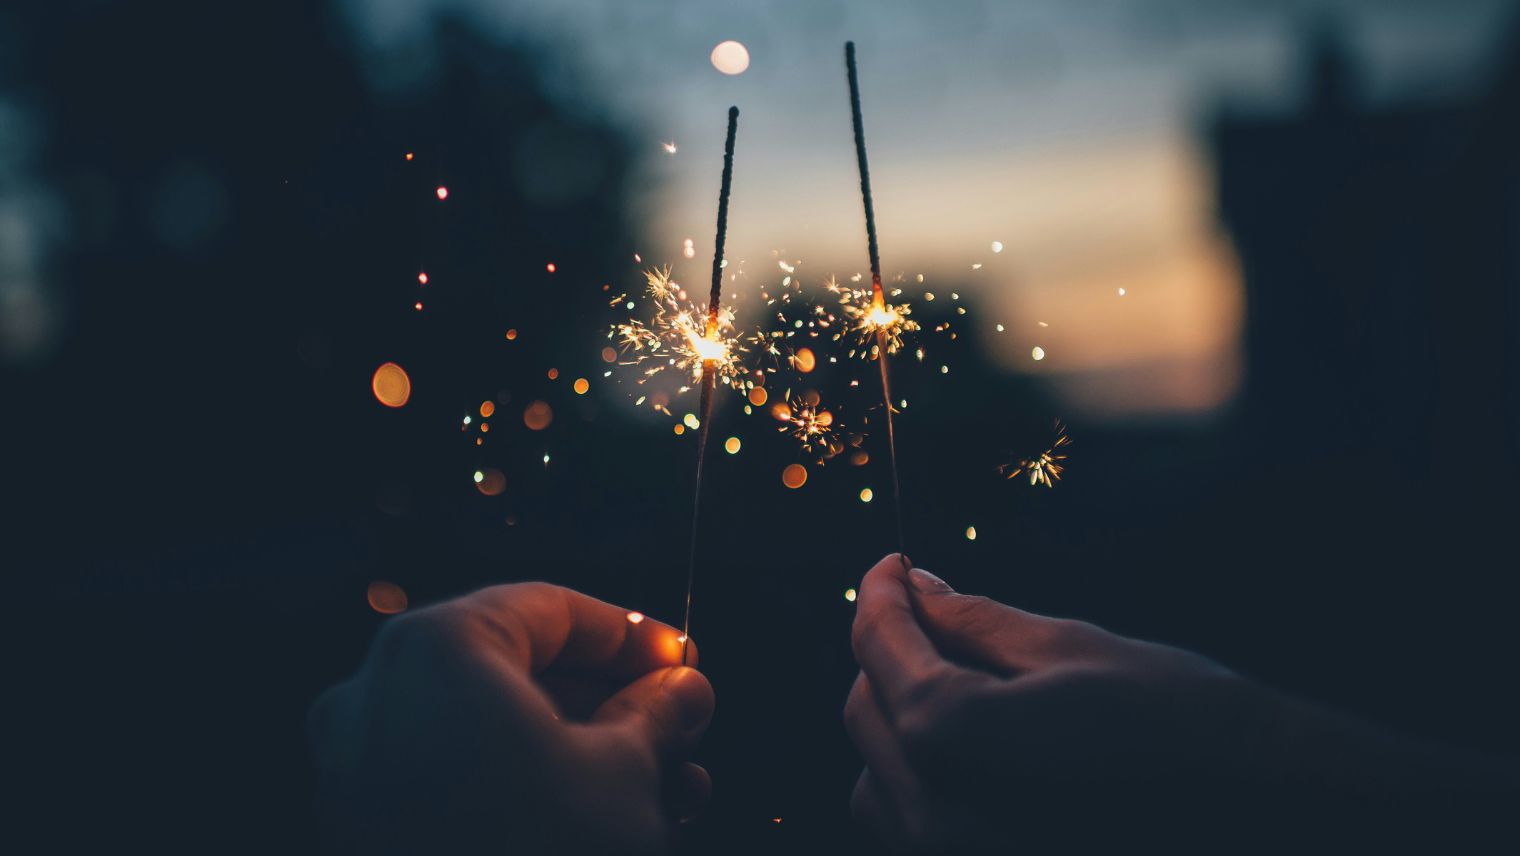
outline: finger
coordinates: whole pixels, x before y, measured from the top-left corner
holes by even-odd
[[[896,814],[900,815],[921,804],[922,790],[905,756],[897,735],[879,706],[868,677],[862,673],[854,683],[845,707],[844,719],[847,733],[876,779],[884,785]]]
[[[860,775],[851,796],[850,804],[852,819],[882,843],[901,842],[904,835],[898,813],[883,788],[879,780],[868,767]]]
[[[592,724],[629,728],[637,740],[647,744],[663,759],[683,758],[693,750],[710,721],[715,704],[714,691],[704,675],[689,667],[677,667],[648,673],[613,695],[596,710],[591,719]]]
[[[1046,667],[1070,657],[1083,645],[1082,623],[1038,615],[984,597],[959,594],[938,577],[922,569],[914,568],[906,574],[921,628],[941,652],[966,664],[980,666],[1009,677]]]
[[[701,814],[712,800],[712,783],[708,772],[702,767],[694,763],[686,762],[674,770],[668,779],[666,804],[669,816],[674,820],[681,823],[689,822]]]
[[[572,590],[540,582],[493,586],[451,603],[452,608],[463,611],[466,625],[497,646],[502,654],[519,667],[537,673],[550,666],[569,669],[583,669],[626,680],[682,662],[680,634],[675,628]],[[696,665],[696,646],[692,643],[687,665]]]
[[[860,586],[852,632],[852,644],[858,662],[884,704],[889,717],[895,719],[934,678],[942,675],[950,666],[936,650],[917,622],[907,587],[907,558],[899,554],[890,554],[875,565],[866,575]]]

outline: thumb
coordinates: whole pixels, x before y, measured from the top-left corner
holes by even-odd
[[[908,575],[916,614],[926,633],[944,655],[1011,676],[1037,669],[1051,662],[1052,647],[1062,624],[1060,620],[1026,612],[985,597],[960,594],[938,577],[923,569],[913,568]]]
[[[692,751],[710,721],[715,704],[714,692],[709,682],[700,672],[688,667],[676,667],[653,671],[637,679],[610,697],[594,713],[590,721],[603,724],[627,724],[663,758],[683,757]]]

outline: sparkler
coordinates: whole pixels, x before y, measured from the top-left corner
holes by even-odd
[[[722,177],[718,205],[715,248],[709,301],[705,326],[701,337],[693,336],[695,329],[684,329],[688,347],[700,360],[699,369],[701,385],[693,507],[683,628],[680,640],[682,644],[682,665],[686,665],[689,647],[691,610],[699,526],[700,499],[705,451],[710,430],[712,407],[718,375],[723,371],[735,372],[732,347],[720,337],[723,259],[738,112],[736,105],[729,108]],[[730,316],[728,327],[732,330],[732,320]],[[689,312],[681,316],[689,319]]]
[[[1036,456],[1019,460],[1010,464],[1003,464],[998,467],[998,473],[1006,473],[1006,478],[1010,480],[1027,473],[1031,487],[1042,483],[1048,488],[1053,488],[1055,482],[1059,481],[1065,468],[1064,462],[1068,456],[1063,450],[1071,445],[1071,440],[1062,422],[1058,419],[1055,423],[1056,438],[1050,447]]]
[[[855,48],[853,41],[846,43],[845,54],[854,138],[866,224],[872,282],[870,303],[863,306],[856,299],[845,303],[847,313],[855,320],[857,329],[865,340],[875,339],[873,355],[879,364],[885,414],[899,553],[905,553],[900,482],[898,473],[888,357],[902,346],[901,336],[904,331],[916,329],[916,323],[911,328],[906,305],[900,308],[886,304],[882,286],[878,242],[864,136]]]

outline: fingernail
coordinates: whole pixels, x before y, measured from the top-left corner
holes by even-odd
[[[941,579],[928,571],[918,568],[912,568],[909,572],[909,580],[917,591],[926,593],[941,592],[954,592],[953,588]]]
[[[706,680],[697,670],[687,667],[675,667],[660,688],[675,699],[682,728],[686,730],[690,730],[700,725],[710,717],[712,708],[712,692]]]

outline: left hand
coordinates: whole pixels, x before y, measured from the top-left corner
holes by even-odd
[[[679,631],[653,620],[631,623],[626,610],[545,582],[498,586],[392,619],[382,628],[358,674],[321,696],[308,717],[317,771],[319,812],[341,849],[369,852],[574,852],[659,853],[669,848],[676,823],[697,814],[710,797],[711,782],[703,768],[685,761],[707,727],[715,704],[711,685],[695,668],[680,667]]]

